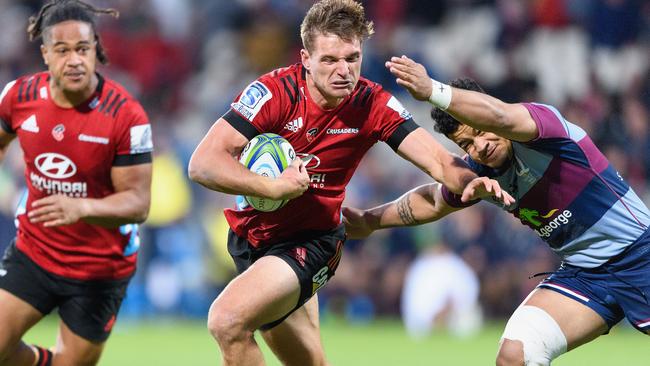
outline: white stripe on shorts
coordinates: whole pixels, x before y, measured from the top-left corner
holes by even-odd
[[[544,283],[537,286],[540,287],[550,287],[571,295],[580,299],[585,302],[589,302],[591,300],[590,299],[573,291],[561,286],[549,283]]]
[[[637,324],[637,327],[642,328],[648,326],[650,326],[650,320],[647,321],[643,323]]]

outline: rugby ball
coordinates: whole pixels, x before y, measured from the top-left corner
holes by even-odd
[[[239,160],[249,170],[257,174],[273,178],[278,178],[284,170],[289,166],[296,156],[294,149],[288,141],[279,135],[271,133],[265,133],[252,138],[242,151]],[[260,211],[267,212],[272,212],[286,205],[289,200],[273,200],[265,198],[250,196],[243,197],[247,203],[254,208]]]

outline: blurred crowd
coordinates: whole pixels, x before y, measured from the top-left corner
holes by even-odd
[[[111,63],[99,70],[124,85],[142,102],[154,126],[155,155],[152,209],[148,222],[143,226],[139,268],[121,312],[123,316],[166,315],[204,317],[209,305],[235,272],[225,247],[227,226],[221,211],[234,205],[234,197],[212,192],[187,181],[185,171],[190,154],[213,122],[225,112],[236,95],[256,77],[275,68],[299,62],[299,26],[311,0],[92,0],[93,5],[119,9],[120,18],[100,20],[100,33]],[[406,54],[425,65],[433,78],[446,81],[461,76],[475,77],[489,93],[508,102],[533,101],[555,105],[571,121],[583,127],[642,198],[650,195],[650,119],[650,0],[366,0],[367,16],[375,22],[376,33],[364,46],[362,74],[395,94],[423,127],[432,130],[428,104],[416,102],[396,84],[383,65],[390,56]],[[377,316],[400,314],[405,277],[415,260],[450,253],[472,269],[479,283],[478,302],[486,318],[506,317],[542,278],[530,276],[553,269],[560,263],[533,232],[499,209],[482,203],[437,222],[416,228],[384,230],[363,241],[349,241],[337,275],[320,294],[324,317],[335,312],[355,322],[366,322]],[[404,191],[429,181],[425,175],[397,156],[385,144],[378,144],[362,163],[347,191],[346,205],[367,208],[396,198]],[[0,0],[0,84],[4,85],[20,75],[44,69],[37,43],[27,42],[26,19],[40,8],[42,1]],[[0,168],[0,250],[14,237],[13,210],[24,184],[20,148],[16,143]],[[451,280],[434,274],[425,280],[433,285]],[[441,141],[454,152],[460,151],[440,136]],[[452,308],[452,298],[444,306]]]

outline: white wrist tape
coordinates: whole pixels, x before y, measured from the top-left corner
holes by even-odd
[[[432,84],[432,92],[429,98],[428,102],[440,109],[445,110],[448,108],[451,102],[452,94],[451,86],[437,81],[431,78]]]

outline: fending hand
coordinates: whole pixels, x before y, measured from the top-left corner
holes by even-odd
[[[364,216],[365,211],[356,208],[348,207],[343,207],[342,210],[343,218],[343,222],[345,225],[346,233],[350,239],[360,239],[365,238],[370,235],[373,231]]]
[[[424,101],[428,100],[432,93],[432,82],[424,66],[405,56],[399,57],[391,57],[391,59],[385,63],[385,67],[397,78],[396,83],[404,88],[417,100]]]
[[[463,202],[467,202],[486,197],[494,197],[502,203],[506,207],[515,203],[515,199],[507,192],[502,189],[497,181],[486,177],[479,177],[472,180],[465,188],[462,193],[461,200]]]

